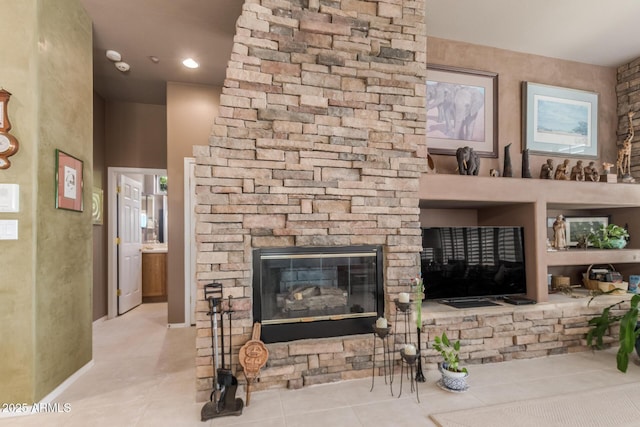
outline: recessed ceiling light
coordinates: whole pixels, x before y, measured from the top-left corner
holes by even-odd
[[[149,56],[150,61],[156,64],[159,63],[160,59],[158,57],[154,56]]]
[[[195,60],[191,58],[188,58],[182,61],[182,62],[185,67],[189,68],[194,69],[199,67],[199,63],[195,61]]]

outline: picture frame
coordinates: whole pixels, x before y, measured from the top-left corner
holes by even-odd
[[[523,134],[524,149],[529,149],[530,153],[594,159],[598,158],[597,136],[598,132],[598,93],[580,90],[527,82],[523,82],[522,88]]]
[[[76,158],[56,148],[55,189],[56,187],[56,208],[80,212],[83,211],[83,162]]]
[[[590,232],[598,230],[602,225],[607,226],[609,223],[609,216],[583,216],[579,217],[565,217],[566,226],[567,244],[569,246],[577,246],[580,237],[590,234]]]
[[[457,149],[466,146],[472,147],[479,157],[498,158],[498,74],[493,72],[472,70],[435,64],[427,64],[427,113],[426,126],[427,146],[430,154],[455,155]],[[470,112],[468,107],[470,103],[472,107]]]
[[[92,221],[93,225],[103,225],[103,190],[99,188],[93,188],[92,195]]]

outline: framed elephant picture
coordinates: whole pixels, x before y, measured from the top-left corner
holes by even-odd
[[[427,145],[429,153],[438,154],[455,155],[458,147],[470,147],[481,157],[498,158],[498,77],[497,73],[471,70],[441,65],[427,64],[427,118],[426,123]]]

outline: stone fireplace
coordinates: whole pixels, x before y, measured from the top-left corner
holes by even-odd
[[[232,297],[234,316],[233,344],[236,349],[249,339],[256,312],[255,276],[257,251],[293,248],[315,252],[317,248],[379,247],[382,292],[375,307],[364,306],[340,286],[330,295],[327,288],[292,288],[280,281],[272,301],[280,312],[287,307],[295,320],[308,317],[301,310],[315,311],[324,323],[333,315],[369,321],[382,312],[391,313],[393,297],[409,288],[409,282],[420,270],[421,235],[417,192],[421,173],[426,167],[425,116],[426,35],[423,1],[399,0],[246,0],[236,26],[234,44],[209,145],[196,148],[197,278],[199,289],[207,282],[223,283],[225,298]],[[269,345],[271,357],[262,374],[261,386],[298,386],[371,374],[370,336],[344,329],[342,337],[299,340]],[[213,374],[206,302],[200,299],[197,306],[197,387],[200,400],[208,396]],[[319,274],[302,266],[288,272],[290,277]],[[346,273],[343,265],[319,280],[331,281]],[[316,300],[305,307],[301,301],[313,295]],[[351,272],[354,282],[359,273]]]

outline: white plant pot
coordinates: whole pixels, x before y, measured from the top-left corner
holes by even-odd
[[[467,388],[466,378],[469,374],[466,372],[453,372],[446,369],[440,365],[439,368],[442,375],[442,382],[444,386],[452,390],[466,390]]]

